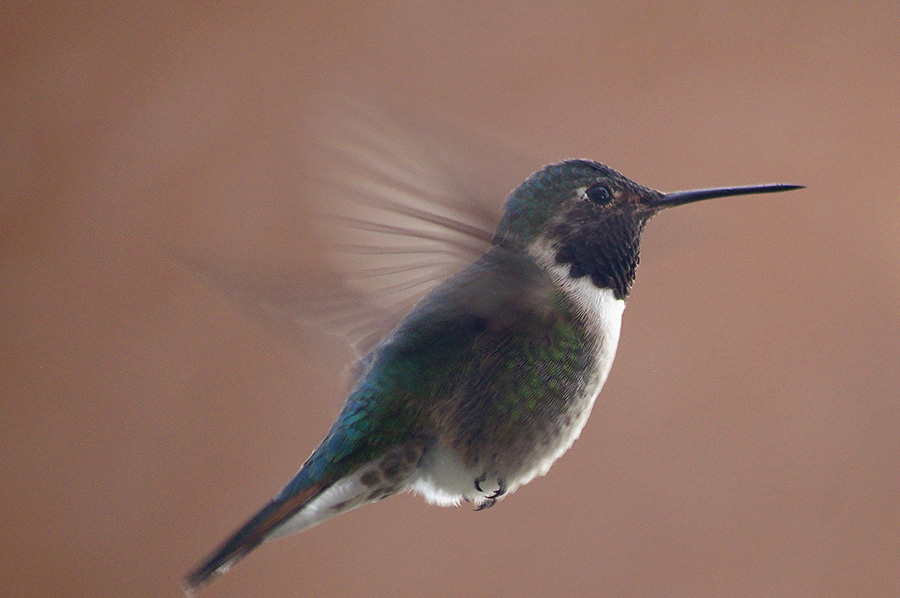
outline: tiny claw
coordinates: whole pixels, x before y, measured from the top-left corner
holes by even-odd
[[[498,489],[490,495],[485,497],[474,510],[476,511],[480,511],[491,507],[506,493],[507,489],[505,482],[500,479]],[[484,481],[485,476],[482,477],[475,480],[475,488],[482,493],[482,489],[480,485],[481,481]]]

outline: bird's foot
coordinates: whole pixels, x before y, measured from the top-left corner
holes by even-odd
[[[507,489],[505,482],[502,480],[497,480],[497,489],[492,493],[483,497],[476,507],[474,511],[480,511],[491,507],[506,493]],[[476,490],[481,493],[485,492],[481,485],[486,481],[486,474],[485,474],[475,480],[474,485]]]

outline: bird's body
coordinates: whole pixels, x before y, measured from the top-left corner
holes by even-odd
[[[666,195],[641,187],[601,164],[575,159],[540,170],[512,193],[490,248],[476,261],[431,291],[361,363],[360,375],[332,429],[289,484],[187,579],[188,589],[198,588],[265,540],[310,527],[353,508],[409,489],[442,506],[468,501],[481,510],[545,472],[577,439],[611,368],[619,338],[622,315],[638,261],[641,232],[647,220],[663,207],[706,197],[687,193]],[[784,186],[718,190],[719,195],[785,190]]]

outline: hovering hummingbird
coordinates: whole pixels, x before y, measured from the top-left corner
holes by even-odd
[[[264,541],[304,530],[351,509],[406,491],[418,492],[431,504],[456,505],[465,500],[482,511],[547,470],[577,439],[612,366],[620,334],[621,316],[635,276],[643,229],[650,218],[663,209],[711,198],[792,190],[802,186],[778,184],[662,193],[636,184],[605,165],[587,160],[568,160],[537,171],[510,194],[500,222],[487,250],[470,265],[435,288],[360,362],[358,379],[331,430],[288,485],[185,579],[186,590],[196,590],[227,569]]]

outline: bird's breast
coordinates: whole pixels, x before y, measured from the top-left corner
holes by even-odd
[[[610,371],[619,339],[624,301],[616,298],[613,290],[596,287],[588,276],[569,278],[567,268],[555,266],[545,269],[551,279],[560,309],[556,316],[546,318],[548,331],[537,335],[529,323],[521,334],[485,336],[493,349],[479,352],[480,359],[467,364],[473,372],[460,378],[461,382],[446,398],[445,424],[438,428],[439,441],[429,449],[418,474],[409,486],[436,504],[453,504],[462,499],[478,502],[482,497],[474,482],[482,479],[480,486],[502,485],[508,493],[538,476],[546,474],[552,464],[570,448],[585,426],[595,401]]]
[[[568,412],[564,425],[558,428],[555,437],[549,440],[546,452],[538,455],[530,470],[524,472],[517,484],[523,484],[538,476],[546,474],[552,464],[566,452],[580,435],[612,367],[619,339],[625,302],[616,298],[612,289],[596,287],[588,276],[572,278],[568,275],[568,267],[555,266],[547,269],[558,288],[574,306],[581,317],[593,345],[591,358],[587,369],[584,373],[584,384],[577,396],[570,397]]]

